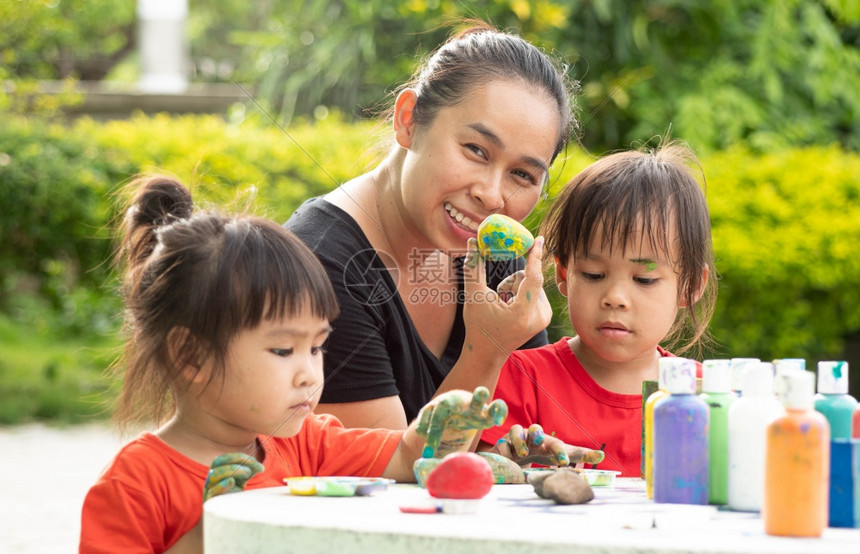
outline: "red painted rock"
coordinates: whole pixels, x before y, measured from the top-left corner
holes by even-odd
[[[480,456],[471,452],[457,452],[445,456],[436,468],[427,476],[426,487],[431,496],[444,499],[479,499],[485,496],[491,489],[494,482],[494,476],[489,464]]]

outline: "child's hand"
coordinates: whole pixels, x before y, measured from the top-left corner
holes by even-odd
[[[540,425],[532,424],[527,431],[517,424],[511,427],[506,437],[501,438],[490,451],[510,459],[522,466],[534,463],[550,466],[565,466],[578,463],[586,463],[595,464],[604,460],[604,451],[569,445],[552,435],[545,435]]]
[[[204,502],[213,497],[222,494],[242,491],[250,478],[264,470],[264,466],[253,457],[244,453],[229,453],[216,457],[213,461],[204,486],[203,492]]]
[[[425,446],[422,456],[424,458],[441,457],[470,445],[478,431],[501,424],[507,416],[507,405],[501,400],[496,400],[488,405],[489,391],[484,387],[477,387],[473,394],[460,390],[448,391],[430,401],[419,413],[416,431],[418,435],[425,438]]]

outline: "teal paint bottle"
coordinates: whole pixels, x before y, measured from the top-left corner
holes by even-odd
[[[728,503],[728,415],[730,406],[737,398],[731,387],[731,365],[729,360],[712,359],[703,361],[703,377],[701,398],[709,407],[709,503],[721,505]]]
[[[858,403],[854,397],[848,394],[848,363],[844,361],[819,361],[818,366],[818,392],[815,396],[815,409],[821,413],[828,419],[831,429],[831,439],[851,439],[852,415]]]
[[[818,392],[815,396],[815,410],[821,413],[829,421],[832,441],[845,441],[851,438],[853,414],[858,404],[857,400],[848,393],[848,363],[844,361],[819,361],[818,366]],[[854,527],[853,509],[853,487],[845,487],[844,479],[834,478],[830,480],[829,495],[829,509],[828,524],[832,527]],[[831,449],[836,455],[830,457],[830,475],[836,477],[845,475],[843,464],[843,446],[832,442]],[[850,503],[852,510],[845,509]]]

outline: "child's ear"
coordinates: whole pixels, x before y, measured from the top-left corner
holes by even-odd
[[[395,104],[393,125],[395,133],[395,139],[400,146],[408,149],[414,140],[415,130],[414,110],[417,103],[417,94],[414,89],[408,88],[400,92],[397,97]]]
[[[705,265],[702,270],[702,275],[699,287],[696,289],[694,296],[693,304],[696,304],[700,300],[703,295],[708,282],[709,274],[709,269],[708,265]],[[679,306],[681,308],[686,308],[689,306],[682,300]]]
[[[170,356],[189,384],[198,384],[203,382],[205,378],[202,360],[199,359],[199,350],[195,341],[189,329],[185,327],[174,327],[168,334],[168,347]]]
[[[554,256],[554,260],[555,280],[557,286],[562,296],[567,297],[567,270],[566,266],[560,263],[558,257]]]

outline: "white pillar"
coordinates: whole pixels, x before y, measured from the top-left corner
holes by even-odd
[[[188,51],[186,27],[188,11],[187,0],[137,0],[137,8],[139,37],[138,42],[141,64],[141,73],[138,85],[141,91],[153,93],[180,93],[186,91],[188,84]]]

